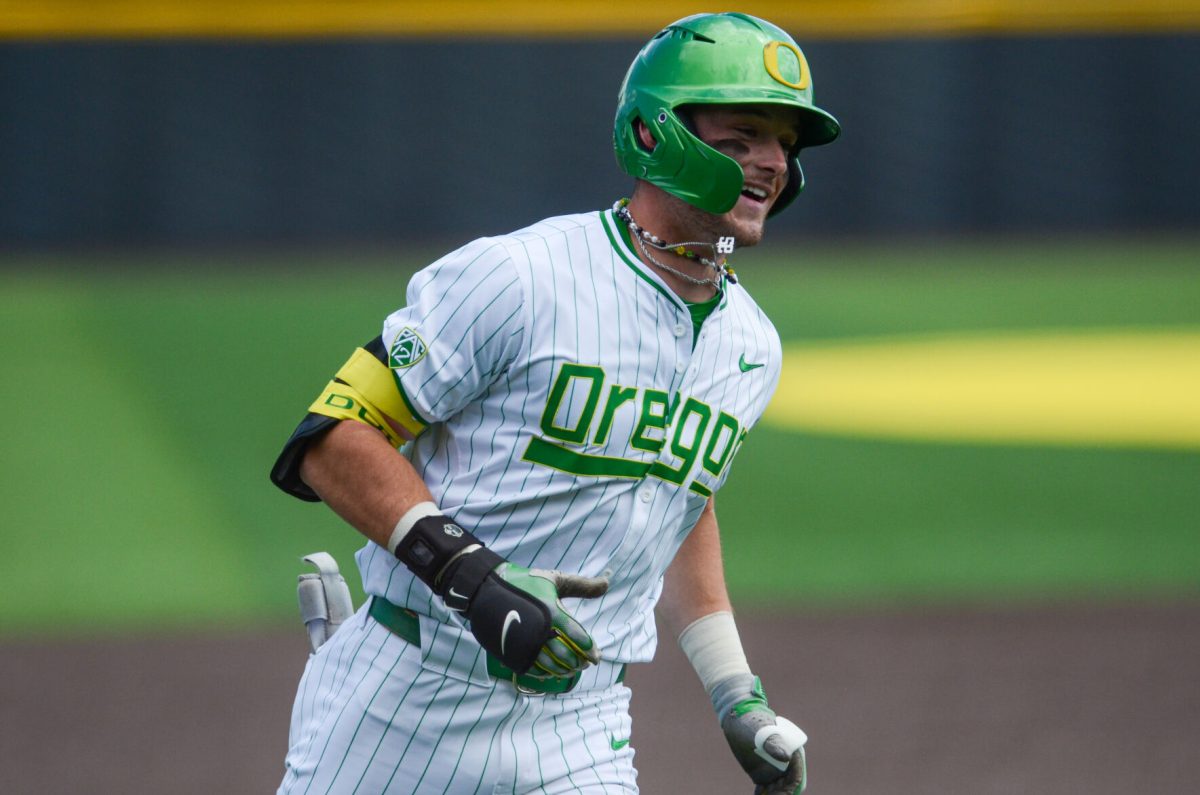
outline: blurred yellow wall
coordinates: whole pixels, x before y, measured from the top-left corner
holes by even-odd
[[[0,38],[151,37],[311,37],[377,35],[398,36],[563,36],[580,38],[640,35],[661,25],[705,8],[691,1],[667,0],[650,4],[636,0],[616,0],[603,5],[539,0],[535,2],[489,2],[485,0],[451,0],[439,3],[348,0],[341,2],[294,2],[279,0],[41,0],[35,3],[6,0],[0,3]],[[812,0],[802,3],[777,1],[736,3],[736,10],[761,16],[808,38],[982,33],[1079,32],[1107,33],[1125,31],[1172,33],[1200,29],[1200,3],[1196,0],[946,0]]]

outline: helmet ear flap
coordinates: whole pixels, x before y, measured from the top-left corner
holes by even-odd
[[[707,212],[720,215],[732,208],[738,199],[744,180],[742,168],[737,162],[706,144],[689,129],[685,113],[681,116],[666,103],[647,92],[642,92],[637,108],[632,109],[630,122],[618,121],[618,129],[625,130],[624,139],[617,138],[617,154],[623,169],[636,179],[642,179]],[[646,149],[641,139],[639,122],[656,143],[653,149]]]
[[[788,159],[788,182],[768,212],[768,217],[772,217],[790,205],[804,188],[805,184],[805,178],[798,157],[793,156]]]

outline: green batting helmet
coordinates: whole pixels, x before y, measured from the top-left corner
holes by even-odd
[[[788,159],[789,182],[771,209],[772,216],[790,203],[803,187],[804,181],[797,154],[802,147],[829,143],[837,137],[841,127],[833,116],[813,105],[811,77],[806,59],[789,34],[765,20],[739,13],[691,15],[669,25],[650,40],[635,57],[620,90],[614,128],[614,149],[621,168],[631,176],[647,181],[708,213],[721,214],[735,206],[744,184],[744,174],[737,162],[702,142],[678,115],[680,106],[700,104],[774,104],[798,108],[803,121],[798,142]],[[651,151],[643,147],[633,124],[637,119],[645,124],[658,144]]]

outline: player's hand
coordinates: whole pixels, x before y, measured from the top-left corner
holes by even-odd
[[[560,598],[597,598],[607,592],[609,581],[605,578],[596,578],[556,571],[524,568],[511,563],[500,565],[497,575],[508,583],[540,601],[549,608],[553,633],[542,646],[528,673],[534,676],[568,677],[600,660],[600,650],[588,632],[562,605]]]
[[[755,795],[795,795],[803,791],[806,785],[805,733],[789,720],[778,716],[769,708],[758,677],[753,677],[752,686],[726,710],[721,717],[721,727],[735,757],[756,785]]]
[[[461,610],[469,621],[472,633],[484,648],[517,674],[539,677],[569,677],[600,659],[600,650],[588,633],[561,603],[560,598],[596,598],[607,592],[608,580],[554,571],[532,570],[503,560],[489,572],[468,603],[456,603],[453,580],[447,588],[445,599],[448,607]]]

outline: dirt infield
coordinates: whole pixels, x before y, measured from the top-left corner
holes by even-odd
[[[740,624],[753,664],[763,678],[772,702],[809,732],[810,793],[1055,794],[1192,793],[1200,776],[1200,601],[1167,604],[978,609],[931,609],[918,612],[830,612],[797,616],[741,615]],[[288,712],[307,646],[298,626],[295,632],[105,641],[11,641],[0,647],[0,790],[15,793],[248,793],[273,791],[282,771]],[[634,691],[634,744],[643,793],[749,793],[751,789],[725,748],[698,682],[672,644],[664,644],[657,663],[632,670],[628,682]]]

